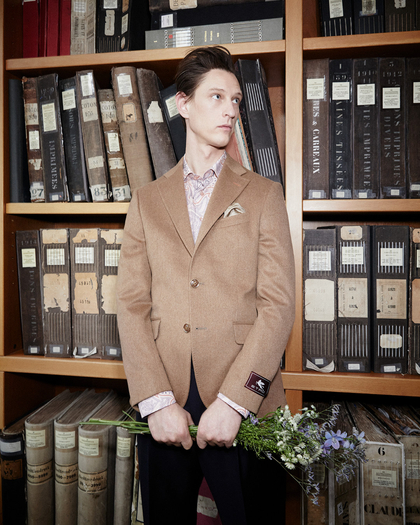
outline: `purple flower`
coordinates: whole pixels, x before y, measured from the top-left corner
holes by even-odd
[[[258,425],[258,418],[253,415],[254,414],[250,414],[249,417],[250,420],[253,425]]]
[[[335,450],[339,449],[340,445],[344,440],[347,436],[347,432],[341,433],[341,430],[338,430],[335,434],[333,431],[329,432],[328,431],[325,433],[325,437],[327,438],[324,444],[324,449],[328,449],[332,446]]]

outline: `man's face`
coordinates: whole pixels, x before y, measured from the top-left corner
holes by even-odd
[[[223,150],[227,145],[233,131],[236,120],[239,115],[239,105],[242,95],[239,83],[234,74],[220,69],[214,69],[205,74],[193,95],[188,99],[184,97],[179,106],[181,115],[186,119],[187,132],[189,136],[189,140],[193,140],[197,146],[211,146]]]

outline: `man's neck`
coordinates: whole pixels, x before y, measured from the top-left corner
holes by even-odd
[[[197,175],[200,176],[204,175],[220,158],[226,149],[221,149],[210,146],[201,147],[197,145],[192,146],[187,143],[185,156],[187,163],[192,172]]]

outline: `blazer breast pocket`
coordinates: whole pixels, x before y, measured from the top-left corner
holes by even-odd
[[[235,215],[228,217],[220,219],[215,225],[215,228],[222,228],[234,226],[242,224],[250,221],[250,216],[245,213],[240,213]]]

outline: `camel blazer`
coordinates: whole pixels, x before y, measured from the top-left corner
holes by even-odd
[[[124,366],[130,392],[131,403],[136,409],[139,402],[160,392],[172,390],[178,403],[184,407],[189,391],[191,363],[193,364],[200,396],[206,406],[213,403],[219,391],[235,402],[260,416],[286,403],[279,366],[294,320],[294,263],[287,216],[281,185],[245,169],[228,156],[211,196],[195,246],[193,240],[185,196],[182,160],[164,176],[133,192],[126,220],[118,274],[117,300],[118,320]],[[224,211],[234,203],[239,203],[245,212],[224,217]]]

